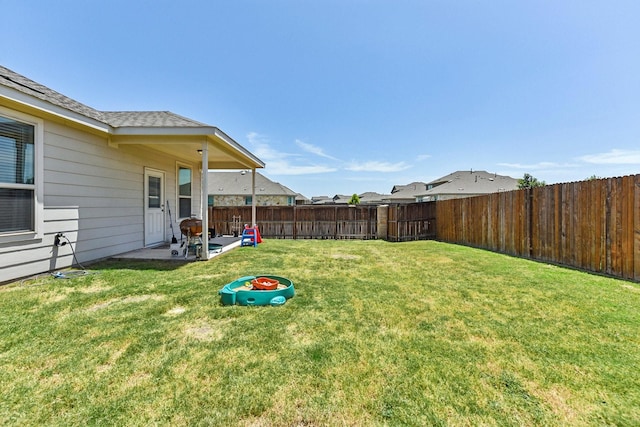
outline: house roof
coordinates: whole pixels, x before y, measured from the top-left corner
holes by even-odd
[[[179,115],[168,111],[100,111],[77,101],[0,65],[0,99],[29,110],[34,109],[61,119],[66,123],[84,126],[108,135],[110,145],[115,148],[121,145],[142,145],[164,152],[179,160],[202,163],[198,153],[206,146],[208,150],[208,169],[235,168],[261,168],[265,166],[263,162],[218,128]],[[159,141],[158,137],[174,139]]]
[[[11,88],[54,105],[99,121],[114,127],[134,126],[139,127],[208,127],[208,125],[183,117],[168,111],[118,111],[112,112],[100,111],[79,102],[0,65],[0,84]]]
[[[390,195],[386,194],[382,194],[375,192],[366,192],[359,195],[361,204],[368,204],[381,203],[384,199],[388,199]]]
[[[13,71],[5,67],[0,65],[0,85],[12,88],[22,93],[84,116],[100,121],[104,121],[103,113],[95,109],[70,98]]]
[[[427,184],[423,182],[415,182],[405,185],[395,185],[392,190],[391,194],[384,197],[384,200],[394,201],[405,200],[415,200],[418,195],[423,194],[427,187],[426,186]]]
[[[510,191],[518,188],[518,180],[513,178],[483,171],[457,171],[450,174],[430,182],[426,186],[434,186],[425,192],[421,192],[420,196],[428,196],[444,194],[456,194],[465,195],[488,194],[503,191]]]
[[[314,196],[311,198],[311,202],[314,204],[324,204],[333,203],[333,199],[328,196],[322,195],[324,196]]]
[[[210,195],[240,195],[247,196],[252,195],[252,178],[251,173],[242,173],[245,171],[221,172],[212,172],[210,171],[208,175],[208,186]],[[255,181],[255,195],[282,196],[290,196],[297,197],[298,194],[282,184],[272,181],[263,175],[256,172]]]
[[[105,122],[114,127],[205,127],[210,126],[168,111],[115,111],[113,112],[102,112]]]

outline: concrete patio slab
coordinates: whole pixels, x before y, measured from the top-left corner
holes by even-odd
[[[144,248],[129,252],[113,256],[112,259],[122,259],[155,260],[178,261],[186,262],[197,261],[194,253],[191,250],[185,259],[182,249],[177,256],[171,254],[170,246],[168,243],[155,247]],[[214,244],[221,245],[220,250],[210,250],[209,255],[209,259],[213,258],[218,255],[240,246],[241,238],[232,236],[217,236],[214,238],[209,239],[209,243]]]

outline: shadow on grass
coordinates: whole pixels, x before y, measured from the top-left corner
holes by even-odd
[[[171,271],[180,269],[185,266],[193,263],[195,261],[179,260],[173,260],[169,261],[163,260],[149,260],[127,259],[109,259],[90,264],[89,267],[92,270],[125,270],[148,271]]]

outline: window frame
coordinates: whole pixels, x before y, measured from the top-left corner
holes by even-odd
[[[184,163],[176,162],[176,219],[179,220],[184,219],[191,218],[193,213],[193,202],[194,180],[194,170],[193,166]],[[191,177],[190,186],[190,196],[182,196],[180,193],[180,169],[185,169],[190,170]],[[190,208],[188,216],[181,216],[180,207],[180,200],[188,198],[190,202],[189,203]]]
[[[34,127],[34,184],[26,184],[0,183],[0,188],[15,189],[23,189],[32,190],[34,194],[34,229],[26,231],[16,231],[0,232],[0,244],[14,242],[25,242],[42,239],[44,235],[44,159],[43,151],[44,137],[44,120],[30,115],[0,106],[0,116],[5,118],[23,123]]]

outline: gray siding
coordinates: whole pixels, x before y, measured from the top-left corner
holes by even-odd
[[[73,259],[71,247],[67,245],[58,248],[53,245],[55,234],[61,231],[71,242],[79,262],[84,263],[140,248],[144,246],[144,169],[148,167],[165,172],[165,197],[171,204],[175,230],[179,233],[176,218],[176,163],[174,159],[154,150],[124,145],[117,148],[109,147],[107,138],[44,120],[44,238],[27,243],[7,243],[0,245],[0,283],[52,270],[71,266]],[[200,201],[200,174],[197,165],[191,165],[193,172],[192,212],[201,212]],[[167,215],[165,236],[167,241],[172,238]]]

